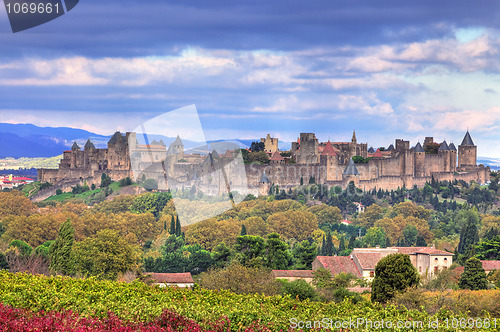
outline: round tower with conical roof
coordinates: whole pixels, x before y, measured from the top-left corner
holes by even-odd
[[[418,142],[413,150],[415,155],[414,158],[414,176],[417,177],[424,177],[425,175],[425,151],[420,143],[421,142]]]
[[[463,140],[461,144],[458,148],[458,167],[462,167],[460,168],[471,166],[476,166],[477,160],[477,146],[475,146],[471,138],[469,131],[467,131]]]
[[[442,156],[441,157],[443,168],[441,169],[445,172],[449,172],[450,170],[450,150],[448,145],[446,141],[443,141],[438,150],[438,155]]]

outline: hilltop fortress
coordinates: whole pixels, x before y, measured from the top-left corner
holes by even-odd
[[[123,134],[116,132],[109,141],[107,149],[96,149],[89,139],[82,150],[75,142],[71,150],[65,151],[58,169],[38,169],[38,181],[61,185],[78,181],[99,184],[102,173],[107,173],[114,181],[129,176],[135,179],[153,178],[157,181],[159,189],[198,187],[202,192],[213,195],[235,191],[260,195],[267,195],[270,185],[274,184],[285,190],[297,186],[302,182],[307,184],[312,177],[315,183],[346,188],[350,181],[363,190],[379,189],[388,190],[402,188],[422,187],[433,179],[440,181],[464,180],[485,183],[490,179],[490,168],[477,164],[477,150],[468,131],[457,149],[453,143],[448,145],[446,141],[435,143],[432,137],[426,137],[423,145],[419,143],[410,148],[410,142],[398,139],[386,149],[368,149],[367,143],[358,143],[355,132],[350,142],[319,142],[314,133],[301,133],[297,141],[292,143],[289,157],[282,157],[278,149],[278,140],[269,136],[261,140],[270,156],[270,163],[243,165],[236,163],[238,151],[228,151],[220,155],[215,151],[204,154],[186,154],[180,136],[167,148],[163,141],[142,145],[138,143],[135,132]]]

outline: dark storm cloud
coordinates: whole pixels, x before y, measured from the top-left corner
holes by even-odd
[[[295,50],[318,46],[369,45],[419,41],[450,34],[453,27],[480,25],[486,27],[497,27],[500,21],[498,1],[375,1],[371,0],[357,1],[266,1],[256,0],[188,1],[108,1],[84,0],[72,11],[59,19],[34,29],[18,34],[0,33],[3,56],[37,55],[45,57],[60,53],[78,54],[90,57],[113,56],[133,56],[163,53],[174,53],[180,48],[189,45],[215,49],[254,49]]]

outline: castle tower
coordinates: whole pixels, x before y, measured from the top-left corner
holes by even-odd
[[[318,139],[316,138],[314,133],[300,133],[300,144],[291,147],[299,150],[295,152],[296,162],[300,164],[317,164],[319,161],[318,143]]]
[[[264,196],[268,195],[271,183],[270,182],[264,171],[261,178],[259,182],[259,196]]]
[[[94,152],[96,149],[93,143],[88,139],[84,147],[84,167],[86,168],[90,167],[90,163],[93,159],[94,155]]]
[[[273,153],[277,151],[278,151],[278,138],[273,138],[269,135],[271,134],[267,134],[266,138],[261,138],[260,142],[264,143],[264,151],[267,152]]]
[[[360,174],[356,167],[354,162],[352,158],[351,158],[348,164],[343,173],[343,179],[347,187],[347,185],[351,182],[349,181],[354,181],[355,185],[359,185],[359,176]]]
[[[458,148],[458,166],[460,167],[475,166],[477,162],[477,146],[475,146],[468,131],[467,131],[463,140],[461,144]]]
[[[445,142],[447,141],[443,141],[438,150],[438,155],[441,156],[443,164],[443,168],[442,171],[446,172],[450,172],[450,151],[447,143]]]
[[[450,154],[450,171],[452,172],[456,172],[457,164],[457,150],[454,144],[452,143],[451,142],[449,146]]]
[[[357,139],[355,134],[355,130],[353,130],[353,134],[352,137],[351,142],[349,145],[349,154],[348,158],[351,158],[357,155]]]
[[[414,164],[415,162],[414,169],[414,176],[417,177],[424,177],[425,175],[425,151],[421,145],[419,141],[414,149],[414,155],[415,153],[414,160]]]
[[[357,144],[357,140],[355,132],[355,130],[353,130],[353,135],[351,141],[351,143]]]
[[[325,146],[320,156],[320,164],[322,167],[326,167],[326,181],[332,181],[341,180],[341,176],[337,173],[339,169],[338,165],[339,163],[338,156],[330,141],[328,141]]]
[[[184,146],[181,139],[179,135],[178,135],[175,140],[169,147],[167,151],[167,156],[174,156],[175,154],[175,163],[179,160],[184,158]]]

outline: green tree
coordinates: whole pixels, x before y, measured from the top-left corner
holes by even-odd
[[[0,252],[0,270],[4,269],[7,270],[9,269],[9,265],[4,254]]]
[[[181,236],[182,234],[181,226],[180,221],[178,215],[177,217],[175,230],[176,232],[176,236]]]
[[[386,234],[383,228],[377,227],[373,227],[369,229],[368,229],[366,233],[363,238],[364,243],[369,247],[373,247],[378,246],[384,247],[386,244]]]
[[[80,242],[75,244],[74,253],[74,260],[75,270],[85,276],[95,276],[101,279],[108,279],[112,280],[116,279],[119,273],[123,273],[129,270],[133,270],[137,269],[139,261],[139,248],[123,238],[115,231],[107,229],[99,231],[95,237],[88,238]]]
[[[9,248],[16,247],[14,248],[18,248],[20,253],[24,256],[28,256],[32,254],[33,249],[30,245],[25,242],[21,240],[14,240],[9,243]]]
[[[500,260],[500,237],[498,235],[489,240],[488,239],[480,241],[476,247],[476,253],[477,258],[484,260]]]
[[[289,251],[289,246],[285,242],[281,240],[279,234],[275,233],[272,233],[268,235],[266,242],[264,262],[267,267],[271,269],[275,269],[282,270],[287,269],[290,264],[291,259],[291,255]]]
[[[60,226],[58,235],[55,241],[51,244],[49,248],[50,266],[50,270],[55,273],[59,273],[63,275],[69,275],[74,273],[72,258],[72,253],[74,241],[74,235],[75,231],[70,220],[69,219]]]
[[[416,243],[417,237],[419,233],[417,229],[414,225],[406,225],[403,230],[404,241],[406,246],[412,246]]]
[[[176,227],[175,219],[174,215],[171,215],[171,220],[169,233],[172,235],[175,235],[176,233],[176,229],[175,225]]]
[[[144,189],[146,189],[148,191],[157,190],[158,188],[158,184],[156,180],[154,179],[146,179],[143,184]]]
[[[112,180],[111,179],[106,173],[102,173],[101,178],[101,183],[100,187],[103,188],[107,187],[111,184]]]
[[[458,245],[458,252],[463,255],[470,249],[478,242],[479,238],[477,227],[474,221],[469,219],[466,225],[462,229],[460,236],[460,241]]]
[[[293,249],[293,256],[295,263],[295,269],[300,270],[306,270],[311,269],[311,265],[317,254],[317,244],[314,242],[310,243],[308,240],[304,240],[304,241],[296,243]]]
[[[459,288],[464,289],[476,290],[487,289],[487,280],[485,271],[480,260],[474,257],[468,259],[464,267],[464,271],[460,277],[459,282]]]
[[[236,253],[241,264],[249,266],[254,265],[257,261],[262,260],[263,256],[265,252],[265,240],[259,236],[246,235],[244,236],[238,236],[236,243],[234,247]]]
[[[247,235],[247,232],[245,224],[242,224],[240,235],[240,236],[244,236]]]
[[[408,255],[404,254],[392,254],[381,259],[377,264],[375,268],[375,277],[372,283],[372,291],[371,298],[372,302],[377,302],[384,303],[393,298],[396,292],[403,292],[410,287],[417,286],[420,279],[419,275],[416,269],[412,264]]]
[[[230,261],[231,255],[231,248],[224,243],[225,242],[220,242],[212,251],[211,253],[214,264],[219,267],[223,267],[227,265]]]

